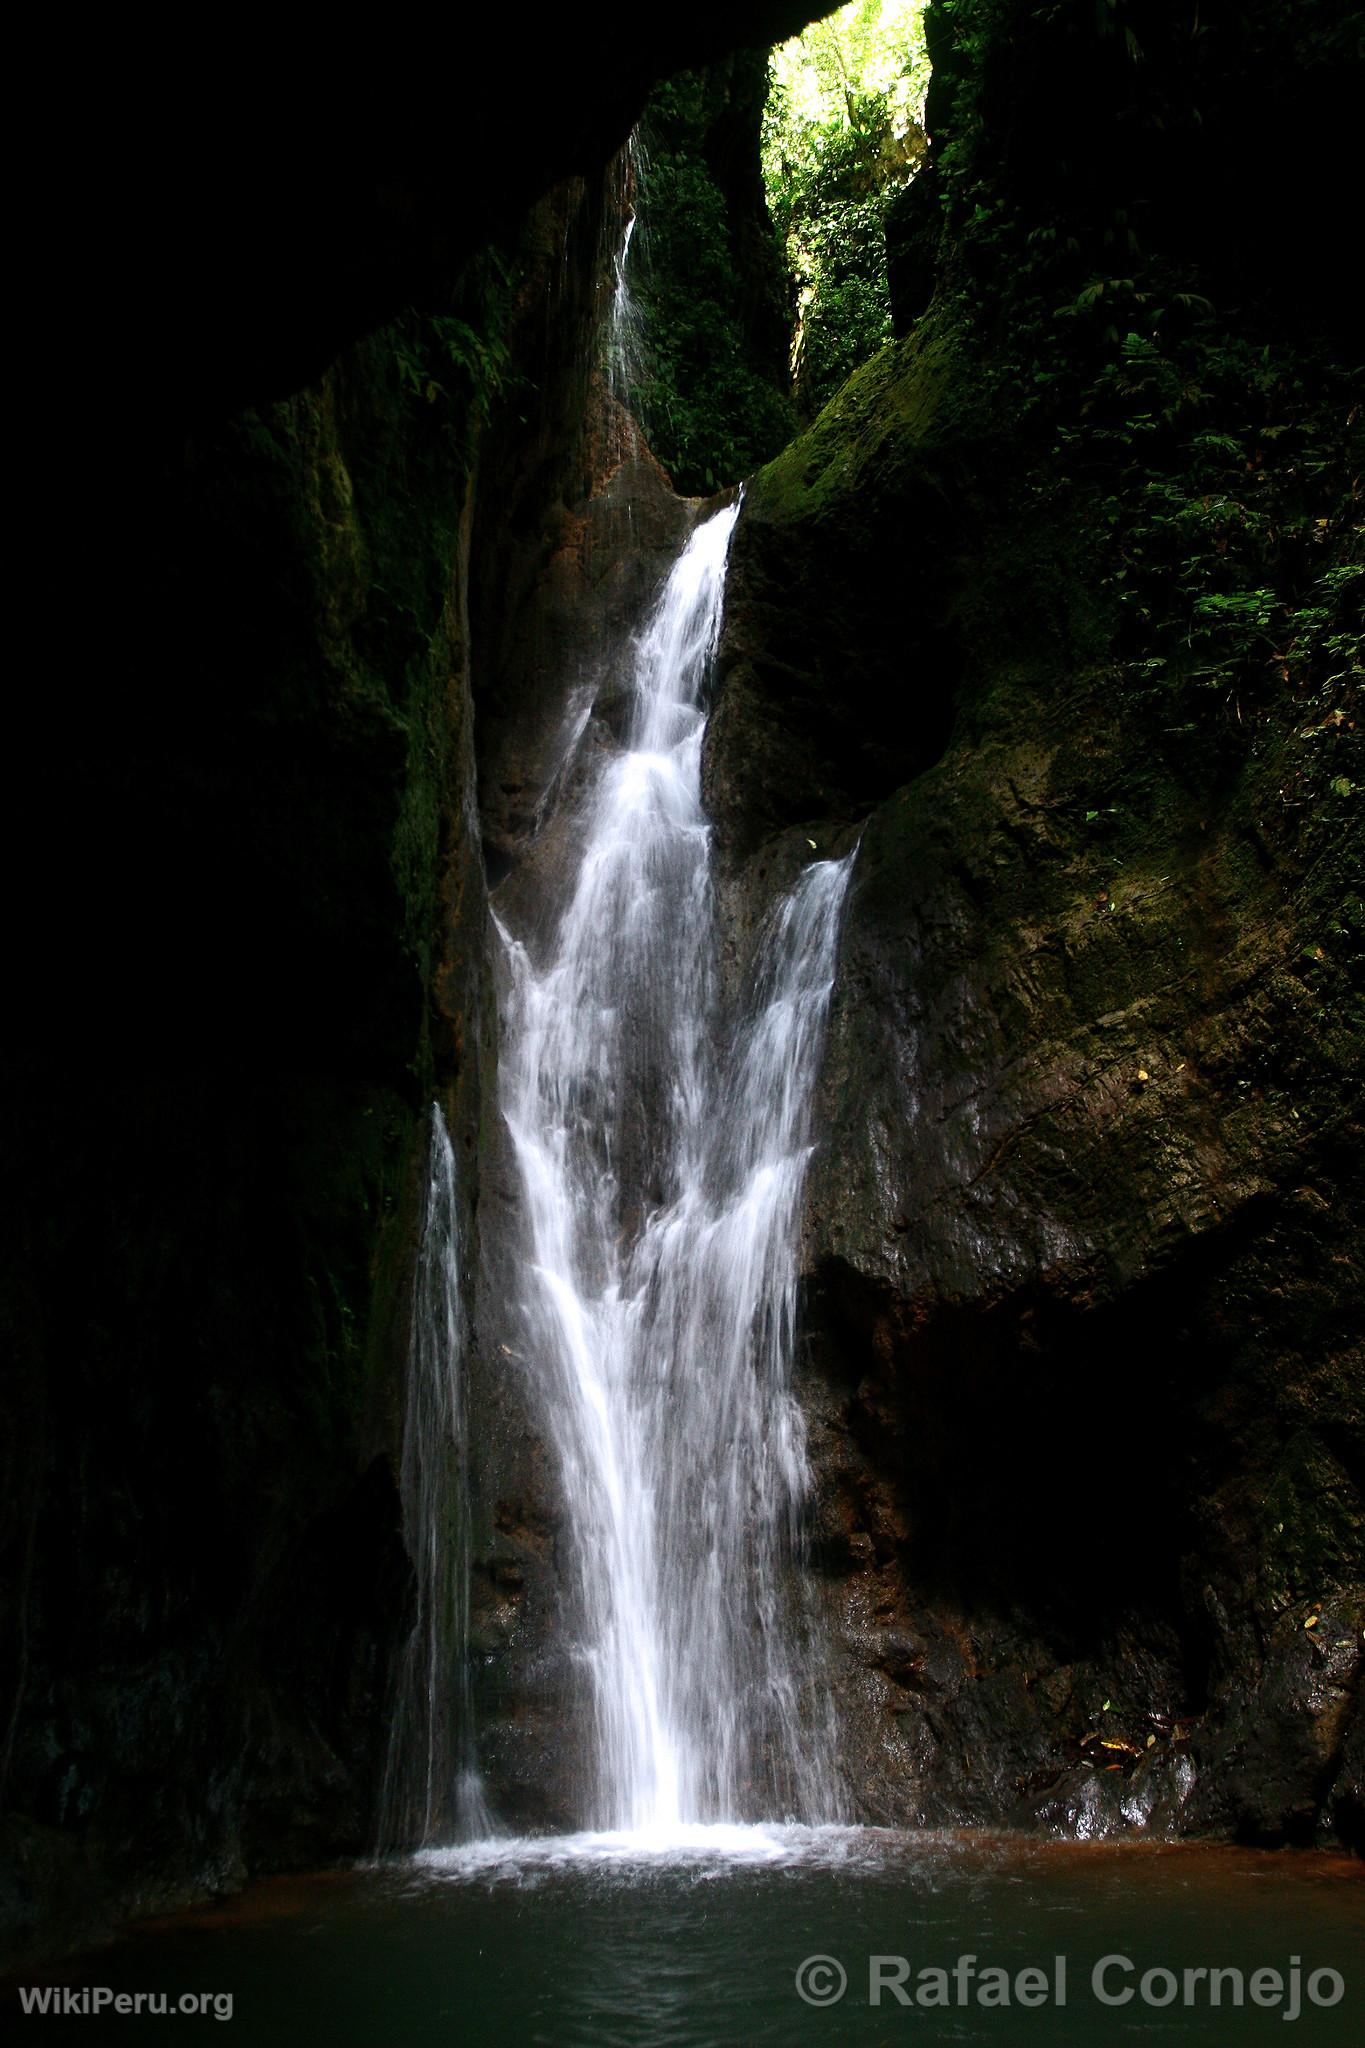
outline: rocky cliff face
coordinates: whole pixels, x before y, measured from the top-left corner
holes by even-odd
[[[1025,109],[1004,121],[1002,53],[1030,10],[939,7],[958,37],[945,68],[963,128],[938,127],[938,188],[917,231],[937,260],[933,308],[750,487],[734,553],[721,696],[708,741],[710,796],[730,854],[729,917],[739,944],[779,874],[862,833],[830,1032],[822,1129],[806,1219],[807,1401],[815,1421],[812,1557],[833,1631],[834,1680],[859,1810],[876,1820],[1045,1822],[1084,1834],[1149,1825],[1269,1841],[1362,1840],[1359,1735],[1365,1583],[1361,1366],[1359,793],[1353,775],[1359,668],[1358,414],[1334,369],[1346,350],[1326,296],[1309,343],[1274,278],[1234,317],[1208,308],[1181,345],[1143,295],[1228,290],[1239,237],[1177,283],[1160,240],[1106,333],[1040,322],[1039,306],[1074,294],[1038,248],[1088,249],[1075,171],[989,160],[984,107],[1016,138]],[[1091,106],[1075,149],[1100,160],[1111,204],[1132,191]],[[1156,393],[1157,363],[1191,366],[1180,392]],[[1200,466],[1215,444],[1229,468],[1217,481]]]
[[[1343,285],[1320,193],[1346,187],[1355,54],[1333,8],[1206,4],[1183,41],[1166,9],[1098,10],[1095,33],[1014,0],[939,0],[936,201],[907,208],[900,320],[934,309],[750,491],[708,771],[736,946],[782,872],[862,830],[806,1235],[814,1562],[830,1619],[851,1778],[877,1818],[1039,1818],[1084,1831],[1141,1819],[1290,1840],[1360,1836],[1361,1423],[1359,1366],[1356,656]],[[475,1508],[487,1754],[512,1820],[561,1816],[554,1508],[524,1402],[494,1340],[507,1178],[491,1113],[490,944],[472,798],[477,770],[489,875],[511,889],[555,755],[557,677],[638,601],[685,518],[620,420],[586,406],[585,325],[603,222],[590,175],[525,223],[534,196],[611,156],[657,75],[798,27],[803,7],[752,5],[718,25],[660,16],[618,52],[606,14],[574,17],[513,109],[468,82],[455,25],[385,52],[218,51],[168,107],[142,50],[64,52],[44,241],[43,455],[27,505],[42,653],[7,795],[21,999],[7,1022],[3,1555],[4,1910],[16,1954],[88,1940],[116,1914],[368,1846],[392,1655],[409,1595],[393,1470],[423,1123],[433,1091],[445,1101],[486,1266],[476,1373],[492,1451]],[[1271,102],[1284,139],[1273,178],[1243,179]],[[524,274],[471,260],[526,233]]]
[[[393,1653],[411,1596],[393,1471],[427,1104],[444,1099],[472,1211],[491,1054],[486,903],[474,795],[470,609],[492,639],[490,589],[564,493],[563,463],[583,461],[573,374],[528,352],[527,292],[581,324],[598,243],[566,267],[562,237],[662,74],[800,25],[801,7],[753,5],[720,24],[662,18],[626,40],[601,9],[543,29],[539,69],[515,52],[516,104],[490,95],[487,39],[474,78],[455,18],[355,44],[290,34],[185,30],[176,87],[136,33],[76,38],[31,73],[51,154],[30,215],[41,443],[22,498],[46,653],[6,785],[16,988],[6,1023],[0,1658],[1,1906],[12,1957],[88,1941],[118,1915],[370,1846]],[[544,412],[507,476],[478,446],[499,390],[511,421]],[[584,178],[527,225],[531,203],[575,173]]]
[[[7,1639],[7,1916],[21,1950],[92,1936],[112,1910],[167,1905],[266,1870],[367,1848],[392,1658],[408,1595],[393,1458],[425,1104],[439,1085],[464,1132],[477,1126],[486,947],[472,793],[465,598],[472,452],[447,403],[429,404],[404,370],[423,343],[414,321],[356,346],[310,390],[192,437],[167,488],[168,583],[145,627],[151,706],[133,693],[69,736],[73,798],[108,837],[108,860],[83,874],[82,913],[98,923],[88,1007],[86,1079],[54,1077],[68,1034],[25,1046],[12,1136],[21,1166],[20,1213],[7,1236],[18,1372],[7,1384],[6,1536],[16,1592]],[[183,702],[165,725],[158,695],[183,657]]]

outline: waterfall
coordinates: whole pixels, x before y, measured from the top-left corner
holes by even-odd
[[[634,130],[614,163],[614,214],[624,221],[619,240],[611,255],[612,296],[604,326],[604,365],[607,390],[623,409],[633,431],[639,433],[631,416],[635,395],[645,376],[645,349],[643,324],[630,282],[632,247],[638,248],[640,188],[645,166],[642,145]]]
[[[482,1835],[489,1825],[476,1766],[467,1653],[469,1538],[467,1447],[464,1384],[466,1329],[461,1283],[461,1237],[454,1151],[440,1107],[433,1103],[419,1251],[410,1320],[401,1479],[404,1531],[415,1580],[415,1620],[403,1654],[381,1803],[381,1843],[389,1849]]]
[[[587,770],[546,944],[506,930],[500,1085],[525,1197],[527,1346],[545,1427],[557,1453],[576,1571],[580,1644],[594,1703],[592,1825],[661,1834],[695,1823],[793,1816],[816,1822],[837,1817],[824,1723],[790,1571],[807,1477],[802,1419],[791,1389],[798,1211],[809,1146],[809,1107],[822,1041],[849,860],[809,863],[762,933],[748,997],[735,1018],[723,1015],[711,873],[711,837],[700,796],[705,686],[720,627],[727,557],[737,506],[696,528],[633,648],[626,743]]]

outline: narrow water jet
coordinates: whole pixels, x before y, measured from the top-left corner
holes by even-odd
[[[381,1802],[380,1848],[388,1851],[477,1838],[488,1833],[489,1820],[477,1767],[467,1650],[469,1598],[468,1438],[465,1407],[466,1321],[461,1282],[462,1240],[455,1154],[440,1106],[433,1102],[419,1250],[410,1320],[401,1479],[404,1533],[415,1580],[414,1618],[399,1670]]]
[[[578,1648],[592,1694],[595,1736],[582,1823],[664,1837],[699,1824],[792,1817],[818,1823],[839,1817],[826,1714],[793,1574],[807,1477],[802,1419],[791,1390],[799,1203],[810,1146],[810,1101],[822,1040],[850,859],[810,863],[762,933],[747,999],[732,1016],[722,1007],[709,829],[700,794],[705,688],[719,633],[735,505],[713,515],[692,533],[637,641],[622,651],[631,693],[625,742],[582,768],[574,833],[540,935],[500,929],[505,947],[500,1090],[520,1172],[525,1220],[525,1348],[545,1429],[556,1450],[576,1573]]]
[[[637,131],[633,131],[614,163],[615,207],[624,224],[611,257],[612,298],[605,323],[604,366],[608,391],[621,407],[630,430],[638,436],[631,409],[634,393],[643,380],[645,368],[645,342],[642,318],[631,286],[632,252],[638,253],[640,229],[638,202],[644,167],[643,148]]]

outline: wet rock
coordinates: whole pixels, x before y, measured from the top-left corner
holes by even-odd
[[[1255,1677],[1206,1739],[1196,1745],[1201,1782],[1191,1815],[1194,1826],[1231,1832],[1239,1840],[1277,1846],[1286,1843],[1312,1845],[1322,1826],[1343,1822],[1342,1837],[1352,1840],[1354,1803],[1359,1796],[1347,1743],[1359,1744],[1356,1723],[1365,1663],[1365,1591],[1319,1603],[1298,1603],[1279,1616],[1259,1658]]]
[[[1340,1748],[1338,1772],[1327,1798],[1326,1817],[1337,1837],[1360,1855],[1365,1855],[1365,1704],[1358,1684],[1354,1703]]]
[[[1123,1787],[1089,1767],[1080,1767],[1061,1781],[1027,1810],[1027,1820],[1042,1828],[1078,1840],[1095,1840],[1130,1831]],[[1016,1813],[1012,1818],[1017,1822],[1025,1816]]]
[[[1360,1195],[1348,944],[1330,967],[1335,994],[1324,1000],[1309,932],[1341,916],[1351,858],[1339,838],[1310,853],[1273,817],[1294,739],[1282,722],[1235,768],[1211,770],[1155,737],[1116,684],[1105,619],[1067,569],[1067,527],[983,509],[983,478],[1000,469],[938,313],[860,373],[812,431],[750,487],[735,540],[732,604],[706,769],[726,862],[722,901],[736,951],[793,859],[861,832],[830,1022],[818,1147],[807,1186],[804,1399],[814,1474],[810,1533],[854,1798],[870,1818],[1020,1818],[1047,1826],[1225,1832],[1285,1841],[1358,1826],[1347,1753],[1354,1679],[1323,1681],[1312,1651],[1279,1631],[1285,1612],[1352,1597],[1363,1560]],[[1096,1725],[1106,1699],[1120,1750],[1106,1763]],[[845,751],[846,720],[874,735],[860,755]]]

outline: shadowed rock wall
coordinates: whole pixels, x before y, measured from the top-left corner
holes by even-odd
[[[596,280],[564,286],[544,218],[521,240],[531,202],[575,173],[591,188],[663,72],[800,25],[807,9],[761,5],[618,32],[601,8],[540,27],[535,62],[450,18],[392,16],[380,36],[200,15],[171,39],[133,23],[36,36],[24,77],[43,157],[20,222],[35,461],[16,483],[28,550],[19,578],[46,652],[5,770],[14,995],[6,1016],[0,1651],[1,1909],[14,1957],[88,1941],[120,1913],[178,1902],[256,1872],[362,1853],[371,1843],[389,1669],[410,1596],[393,1471],[427,1103],[442,1093],[472,1208],[491,1062],[486,906],[473,804],[469,548],[516,507],[478,485],[480,435],[494,406],[577,449],[572,391],[512,345],[527,288],[578,303]],[[517,516],[540,517],[533,481]]]
[[[1246,113],[1246,51],[1286,67],[1278,90],[1293,129],[1337,102],[1333,10],[1287,26],[1252,8],[1237,65],[1199,59],[1200,131],[1161,24],[1131,9],[1143,64],[1068,13],[936,0],[935,179],[915,201],[934,290],[902,308],[911,333],[858,373],[809,433],[752,482],[737,533],[707,786],[729,861],[726,906],[735,947],[797,864],[861,838],[832,1013],[821,1130],[806,1206],[806,1392],[816,1484],[810,1549],[826,1608],[851,1793],[869,1819],[1215,1831],[1266,1842],[1361,1839],[1360,1729],[1365,1579],[1360,1160],[1359,431],[1334,280],[1272,257],[1251,274],[1242,213],[1201,249],[1189,226],[1232,209],[1223,152]],[[1279,165],[1269,238],[1316,205],[1308,164]],[[1157,396],[1140,361],[1189,365],[1180,390]],[[1223,630],[1249,603],[1266,605],[1264,634]],[[1237,31],[1227,8],[1207,17],[1210,36]],[[1200,467],[1216,445],[1225,480]]]

